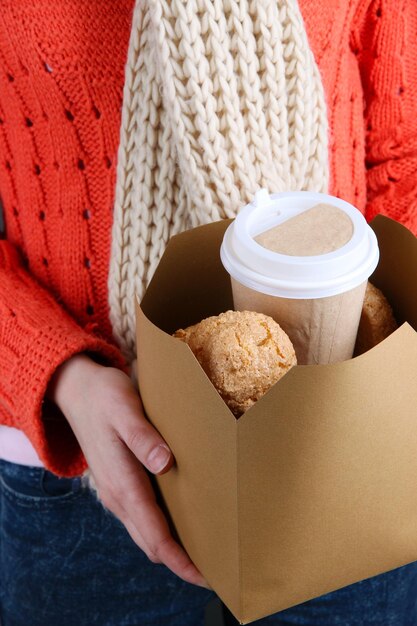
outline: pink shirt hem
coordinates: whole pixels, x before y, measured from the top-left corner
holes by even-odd
[[[27,436],[21,431],[13,427],[2,425],[0,425],[0,459],[19,464],[40,467],[45,467]]]

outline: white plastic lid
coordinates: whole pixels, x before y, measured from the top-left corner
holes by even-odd
[[[339,294],[354,288],[367,280],[378,264],[379,254],[377,239],[374,233],[359,210],[349,203],[330,195],[312,192],[283,192],[269,195],[266,189],[261,189],[255,195],[254,201],[242,208],[238,215],[225,232],[220,252],[223,265],[230,275],[237,281],[253,290],[273,296],[296,299],[305,299],[326,297]],[[336,250],[316,256],[292,256],[278,253],[268,249],[256,242],[254,238],[260,234],[306,211],[320,203],[325,203],[341,210],[348,215],[353,225],[353,235],[347,243]]]

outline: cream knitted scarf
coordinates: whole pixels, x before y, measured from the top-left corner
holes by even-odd
[[[129,361],[135,356],[135,292],[141,297],[171,236],[188,228],[235,215],[241,206],[249,201],[260,186],[272,192],[304,189],[326,192],[328,183],[327,118],[321,79],[310,48],[297,0],[136,0],[126,71],[109,280],[110,315],[116,339]]]

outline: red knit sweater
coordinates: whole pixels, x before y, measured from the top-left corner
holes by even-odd
[[[108,313],[107,286],[115,173],[125,62],[133,1],[59,0],[47,4],[17,0],[3,0],[0,16],[0,194],[3,201],[6,227],[5,240],[0,241],[0,422],[20,428],[28,435],[46,467],[60,474],[73,475],[83,470],[86,463],[66,422],[43,399],[49,379],[59,364],[80,350],[96,354],[106,362],[122,367],[123,360],[113,341]],[[417,232],[417,3],[413,0],[299,0],[309,36],[321,72],[327,98],[330,132],[331,193],[355,203],[370,219],[377,213],[389,214]]]

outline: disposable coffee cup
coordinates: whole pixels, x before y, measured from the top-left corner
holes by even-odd
[[[290,192],[270,194],[264,188],[256,193],[254,201],[244,207],[225,232],[220,252],[223,265],[230,275],[235,309],[255,311],[269,315],[275,319],[289,336],[293,343],[299,364],[328,364],[352,358],[368,278],[378,265],[379,253],[376,236],[359,210],[347,202],[330,195],[310,192]]]

